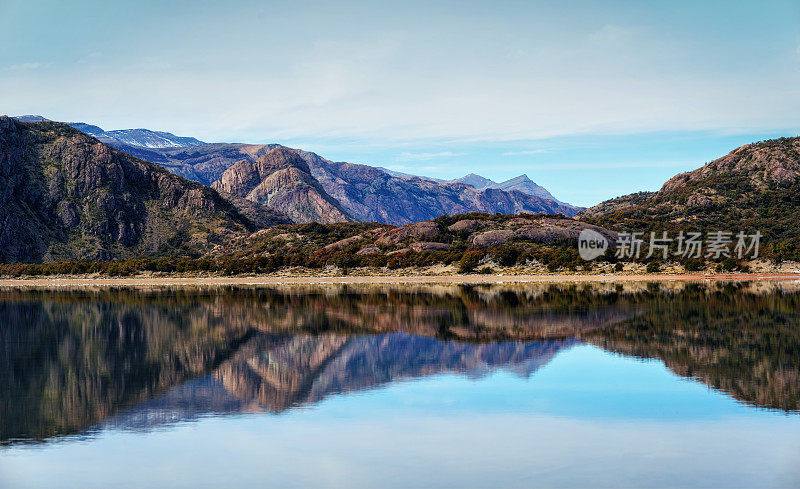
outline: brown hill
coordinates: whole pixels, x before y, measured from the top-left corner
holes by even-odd
[[[658,192],[642,192],[609,200],[582,212],[580,218],[599,224],[644,231],[659,228],[682,228],[707,231],[760,231],[764,236],[764,251],[776,258],[800,259],[800,223],[797,218],[800,213],[800,137],[770,140],[742,146],[696,170],[678,175],[667,181]]]

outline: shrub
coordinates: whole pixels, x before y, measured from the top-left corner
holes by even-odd
[[[469,273],[473,271],[478,266],[480,262],[483,257],[483,253],[476,251],[466,251],[459,262],[459,273]]]
[[[497,261],[500,265],[507,266],[511,266],[516,265],[520,256],[522,252],[519,248],[509,245],[505,245],[500,247],[495,251],[494,255]]]
[[[705,265],[703,261],[699,259],[691,259],[686,261],[684,266],[686,271],[700,271],[704,269]]]

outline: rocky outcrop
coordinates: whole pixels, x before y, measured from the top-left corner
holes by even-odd
[[[250,233],[260,226],[282,222],[265,215],[246,217],[230,202],[208,187],[186,180],[155,165],[119,152],[64,124],[50,122],[24,123],[0,116],[0,262],[49,260],[106,259],[156,254],[198,254],[213,244],[228,241],[232,236]]]
[[[396,228],[386,231],[377,239],[377,243],[383,245],[393,245],[409,239],[415,239],[432,238],[442,231],[441,225],[433,221],[425,221],[411,224]]]
[[[317,222],[326,223],[341,222],[353,220],[347,212],[338,202],[331,198],[311,175],[307,163],[294,152],[282,147],[277,147],[258,157],[255,161],[245,160],[240,161],[226,170],[217,181],[212,184],[213,188],[266,206],[287,216],[297,223]]]
[[[590,229],[602,234],[613,245],[617,240],[617,233],[601,227],[572,219],[544,218],[531,219],[532,218],[512,218],[503,223],[505,228],[511,227],[515,229],[494,229],[475,234],[472,238],[472,244],[478,247],[496,246],[505,244],[511,241],[527,241],[546,244],[554,243],[560,241],[577,241],[581,231],[585,229]]]
[[[409,244],[409,248],[416,252],[435,251],[446,250],[451,246],[449,244],[436,242],[414,242]]]
[[[743,146],[735,149],[725,156],[715,160],[696,170],[677,175],[666,182],[657,195],[664,196],[672,195],[699,182],[705,183],[726,174],[744,174],[754,186],[762,190],[767,189],[770,184],[783,185],[796,181],[800,176],[800,138],[782,138]]]
[[[468,219],[464,219],[456,222],[447,227],[449,231],[458,232],[472,232],[476,230],[489,224],[489,222],[484,220]]]
[[[514,232],[510,230],[490,230],[478,234],[472,238],[473,245],[480,247],[491,246],[495,246],[507,243],[509,241],[514,237]]]
[[[359,250],[356,254],[359,255],[369,255],[380,254],[381,252],[380,248],[376,245],[372,244],[373,245],[368,245]]]
[[[279,224],[292,224],[293,222],[289,217],[282,213],[268,207],[246,199],[240,198],[223,191],[217,192],[235,207],[237,211],[258,227],[265,228]],[[264,228],[259,231],[266,231]]]
[[[363,239],[361,235],[355,235],[335,242],[325,246],[323,249],[328,250],[334,250],[338,249],[345,248],[350,245],[359,241]]]
[[[668,230],[674,235],[680,231],[693,232],[725,231],[734,233],[761,234],[758,256],[780,262],[785,260],[800,261],[800,222],[797,218],[800,210],[800,137],[770,140],[743,146],[720,158],[694,171],[678,175],[667,181],[658,192],[644,192],[621,197],[604,202],[581,213],[580,218],[592,223],[627,231],[647,231]]]

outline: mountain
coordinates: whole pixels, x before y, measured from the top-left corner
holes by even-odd
[[[150,148],[178,147],[197,146],[205,143],[193,137],[180,137],[168,132],[154,131],[146,129],[126,129],[122,130],[104,131],[104,135],[125,144]]]
[[[302,223],[311,222],[332,223],[352,220],[347,211],[337,201],[327,194],[320,184],[311,174],[307,163],[295,152],[283,147],[277,147],[258,157],[255,161],[242,160],[229,167],[212,185],[214,189],[270,207],[290,217],[293,221]]]
[[[498,183],[473,173],[452,181],[453,182],[463,183],[474,187],[479,190],[492,189],[499,189],[508,192],[516,190],[526,194],[554,201],[561,203],[548,191],[531,180],[528,176],[524,174],[505,181]]]
[[[524,174],[500,183],[492,188],[496,188],[507,191],[517,190],[525,193],[543,198],[553,200],[560,202],[552,196],[549,191],[533,182],[527,175]]]
[[[800,260],[800,224],[797,218],[800,213],[800,137],[769,140],[740,147],[696,170],[678,175],[668,180],[658,192],[642,192],[612,199],[584,211],[580,215],[583,219],[603,225],[612,225],[618,228],[647,231],[657,227],[703,231],[733,231],[760,232],[765,236],[762,240],[766,254],[778,259]]]
[[[225,199],[212,189],[173,174],[158,166],[115,150],[64,124],[52,122],[24,123],[2,115],[0,119],[0,262],[98,259],[163,254],[196,254],[215,244],[225,243],[233,236],[251,232],[268,223],[275,224],[287,221],[284,217],[250,208],[251,218],[245,217],[232,202]]]
[[[189,137],[180,137],[168,132],[153,131],[148,129],[127,129],[106,131],[95,125],[79,122],[68,122],[67,124],[80,131],[98,138],[102,142],[109,144],[113,142],[123,145],[146,148],[161,148],[197,146],[205,143],[195,138]],[[39,115],[24,115],[13,117],[21,122],[46,122],[51,121]]]
[[[417,178],[442,183],[459,183],[471,186],[478,190],[495,189],[499,189],[508,192],[516,190],[526,194],[554,201],[559,203],[563,203],[552,196],[549,191],[533,182],[528,176],[524,174],[505,181],[498,183],[479,175],[472,173],[460,178],[452,180],[443,180],[425,176],[419,176],[391,170],[379,166],[378,169],[397,177],[405,179],[412,179]]]
[[[129,129],[105,131],[98,126],[77,122],[67,124],[85,133],[94,136],[106,144],[130,146],[141,148],[176,148],[196,146],[201,145],[205,143],[195,138],[189,137],[180,137],[168,132],[154,131],[146,129]]]

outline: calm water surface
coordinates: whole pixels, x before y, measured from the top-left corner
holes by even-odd
[[[668,487],[800,487],[800,285],[794,283],[714,285],[546,285],[475,287],[100,288],[92,290],[0,289],[0,487]]]

